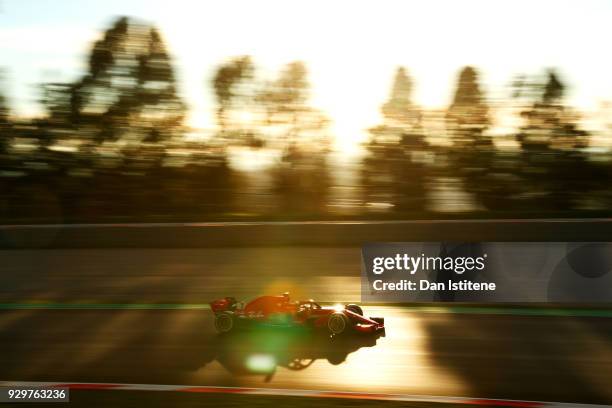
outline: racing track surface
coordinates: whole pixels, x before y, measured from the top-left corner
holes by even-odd
[[[0,381],[120,382],[343,390],[591,403],[612,403],[612,318],[596,317],[429,313],[398,307],[369,306],[365,314],[385,317],[388,335],[376,343],[358,339],[331,344],[317,339],[298,339],[298,344],[276,335],[223,341],[213,334],[211,313],[206,310],[121,310],[123,304],[144,303],[202,304],[216,297],[231,295],[241,298],[289,290],[296,296],[328,301],[348,302],[359,297],[360,250],[358,246],[278,246],[195,248],[92,248],[0,249],[0,322]],[[37,302],[111,304],[112,310],[16,310],[6,304]],[[271,354],[281,364],[274,373],[246,374],[238,361],[251,355]],[[292,371],[285,366],[296,358],[309,367]]]
[[[268,382],[265,375],[246,375],[240,371],[233,372],[232,359],[247,353],[276,352],[284,348],[285,344],[257,344],[241,338],[221,343],[213,333],[211,316],[204,310],[61,310],[41,311],[25,310],[0,312],[0,363],[2,379],[36,381],[156,383],[261,387],[381,392],[575,402],[608,403],[612,401],[610,382],[612,375],[612,319],[483,315],[458,315],[415,313],[401,308],[369,307],[365,313],[386,316],[389,336],[378,340],[375,346],[365,343],[358,350],[360,339],[346,346],[344,359],[343,346],[299,348],[295,356],[303,359],[318,358],[308,367],[297,372],[279,366]],[[330,364],[329,357],[338,365]]]

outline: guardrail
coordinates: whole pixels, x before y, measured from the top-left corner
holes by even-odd
[[[609,241],[612,237],[612,219],[594,219],[551,219],[534,220],[516,219],[494,220],[427,220],[405,221],[353,221],[254,222],[160,223],[126,224],[10,225],[0,226],[0,249],[36,248],[156,248],[241,247],[281,246],[359,246],[366,242],[424,241]]]

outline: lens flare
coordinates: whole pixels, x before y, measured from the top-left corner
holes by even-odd
[[[263,373],[267,373],[273,371],[276,366],[276,360],[273,355],[267,354],[253,354],[247,358],[246,365],[249,370],[253,372]]]

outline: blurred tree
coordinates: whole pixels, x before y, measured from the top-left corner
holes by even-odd
[[[178,96],[175,77],[170,58],[157,28],[150,28],[145,39],[145,46],[142,53],[138,57],[138,69],[136,75],[137,84],[134,105],[134,113],[138,114],[136,119],[143,129],[145,135],[143,142],[160,143],[180,134],[185,112],[185,105]]]
[[[383,123],[370,129],[371,134],[375,143],[393,143],[395,140],[406,147],[415,147],[422,148],[425,144],[421,123],[422,115],[420,109],[413,104],[412,99],[412,81],[404,67],[399,67],[396,72],[389,98],[381,107],[381,112],[383,115]]]
[[[250,101],[245,100],[250,96],[250,92],[244,89],[245,83],[253,79],[253,74],[254,68],[250,56],[243,56],[234,58],[219,66],[213,78],[212,82],[217,102],[217,123],[223,136],[226,136],[234,130],[245,128],[241,122],[241,113],[245,115],[250,114]]]
[[[124,94],[134,94],[133,89],[136,84],[133,80],[134,69],[137,65],[135,60],[128,55],[128,41],[129,23],[127,17],[120,17],[115,22],[105,33],[103,38],[94,43],[88,61],[88,71],[83,78],[70,86],[70,120],[74,125],[88,124],[92,122],[99,122],[102,118],[107,125],[106,134],[98,136],[99,141],[116,136],[108,123],[112,112],[121,99],[125,99]],[[139,51],[143,47],[136,47]]]
[[[309,105],[309,86],[306,66],[300,61],[287,64],[281,71],[277,79],[265,85],[255,98],[263,113],[262,133],[270,140],[270,146],[282,150],[282,158],[273,172],[274,190],[278,198],[279,208],[284,214],[297,215],[324,213],[327,209],[327,201],[329,190],[329,177],[327,159],[329,140],[327,132],[327,118],[318,110]]]
[[[544,87],[544,91],[542,95],[542,103],[547,104],[553,104],[556,102],[560,102],[564,95],[565,87],[560,81],[557,76],[554,70],[549,70],[548,75],[548,79]]]
[[[523,197],[526,205],[544,210],[568,210],[574,208],[590,190],[596,187],[599,172],[588,160],[586,153],[580,149],[588,146],[589,134],[579,127],[579,116],[565,105],[564,96],[566,88],[554,69],[549,69],[544,80],[533,80],[515,84],[516,90],[513,95],[521,97],[526,106],[521,113],[524,123],[516,137],[521,147],[522,165],[519,172],[524,190]]]
[[[104,33],[103,38],[94,43],[88,61],[88,71],[80,80],[71,84],[52,83],[44,85],[43,98],[51,122],[64,124],[78,130],[79,134],[95,144],[122,139],[126,141],[157,143],[167,140],[181,131],[185,108],[177,93],[175,79],[169,55],[157,29],[130,20],[126,17],[121,17]]]
[[[73,123],[72,110],[72,84],[55,82],[53,83],[44,83],[42,86],[42,96],[40,100],[46,111],[48,122],[57,127],[72,127]]]
[[[292,217],[298,216],[319,217],[328,211],[329,189],[331,185],[327,156],[321,152],[306,152],[300,149],[295,145],[291,145],[276,168],[273,169],[274,191],[280,215]]]
[[[513,95],[518,98],[522,98],[525,106],[521,114],[524,120],[524,125],[517,137],[523,151],[555,149],[567,150],[583,148],[588,145],[588,134],[578,128],[579,114],[566,107],[564,101],[565,85],[561,82],[557,73],[552,69],[547,72],[545,81],[518,82],[514,84],[515,88]]]
[[[381,110],[386,120],[392,124],[395,123],[399,126],[406,127],[414,125],[414,121],[418,116],[417,111],[412,103],[412,81],[404,67],[398,67],[392,87],[390,96],[387,102],[383,105]]]
[[[0,94],[0,163],[2,160],[2,155],[6,154],[7,151],[10,145],[11,131],[11,126],[9,116],[9,110],[8,105],[4,96],[1,92]]]
[[[256,101],[263,107],[266,127],[284,149],[303,148],[316,149],[322,147],[326,151],[329,141],[327,131],[328,119],[318,110],[309,105],[309,92],[310,86],[307,79],[307,70],[305,64],[299,60],[286,65],[276,80],[268,84],[256,97]]]
[[[42,100],[48,116],[36,123],[36,132],[43,148],[40,155],[49,171],[38,181],[55,189],[66,215],[73,218],[85,213],[87,217],[122,216],[139,217],[168,210],[165,184],[177,182],[163,166],[169,142],[176,142],[183,133],[185,106],[177,94],[177,86],[170,56],[158,30],[150,25],[120,16],[93,45],[87,60],[86,72],[74,83],[48,83],[43,85]],[[59,141],[72,143],[77,141],[80,150],[75,153],[59,152],[54,149],[43,149]],[[119,203],[115,201],[116,196],[124,197]],[[101,155],[100,146],[109,154]]]
[[[483,136],[483,132],[489,127],[489,109],[479,85],[478,73],[475,68],[468,66],[462,69],[459,75],[457,85],[452,103],[448,109],[447,114],[447,127],[451,135],[453,143],[458,147],[480,147],[489,148],[491,145],[491,140]]]
[[[372,136],[367,146],[368,154],[364,160],[362,170],[362,181],[365,206],[375,208],[390,208],[398,212],[423,210],[425,205],[425,187],[428,175],[425,159],[430,152],[421,124],[421,111],[412,103],[412,81],[404,67],[399,67],[396,71],[389,98],[382,106],[383,123],[369,130]]]
[[[447,177],[460,177],[464,190],[471,195],[477,203],[478,207],[485,207],[492,210],[498,210],[504,204],[496,198],[501,195],[510,194],[507,183],[503,183],[504,178],[499,176],[498,167],[500,158],[490,136],[484,134],[490,125],[489,107],[480,85],[478,71],[473,67],[467,66],[462,68],[459,74],[453,100],[447,111],[446,118],[447,133],[452,141],[452,146],[447,151],[448,160]]]

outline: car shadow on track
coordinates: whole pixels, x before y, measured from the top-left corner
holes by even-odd
[[[216,360],[228,371],[233,375],[256,375],[263,376],[266,381],[271,381],[278,367],[283,367],[289,370],[298,371],[308,368],[317,360],[321,359],[326,360],[333,365],[339,365],[346,361],[347,356],[363,347],[372,347],[376,345],[379,335],[358,333],[332,337],[325,333],[321,333],[295,328],[263,328],[252,330],[234,332],[222,335],[216,335],[208,349],[211,353],[208,357],[206,364]]]

